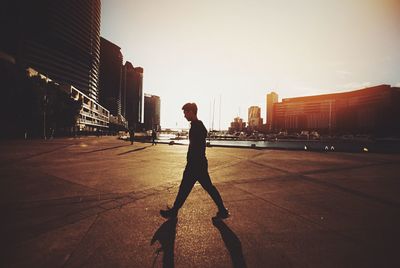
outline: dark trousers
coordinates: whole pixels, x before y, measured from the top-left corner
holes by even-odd
[[[208,171],[208,165],[207,161],[203,161],[195,163],[187,163],[179,189],[173,208],[179,210],[183,205],[197,180],[201,185],[207,192],[213,200],[220,211],[226,210],[219,192],[216,188],[212,183]]]

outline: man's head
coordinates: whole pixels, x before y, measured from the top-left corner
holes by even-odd
[[[182,108],[185,117],[188,121],[192,121],[197,120],[197,105],[194,103],[186,103]]]

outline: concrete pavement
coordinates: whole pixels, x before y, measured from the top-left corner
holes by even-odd
[[[5,267],[242,267],[399,267],[398,249],[400,218],[400,154],[337,153],[221,148],[207,148],[211,176],[232,214],[230,218],[222,222],[211,222],[216,209],[211,199],[201,187],[196,185],[180,213],[177,221],[167,221],[159,216],[158,210],[173,203],[185,163],[186,146],[152,145],[145,143],[130,143],[118,140],[114,137],[0,142],[0,206],[2,212],[0,266]]]

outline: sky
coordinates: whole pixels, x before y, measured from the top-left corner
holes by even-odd
[[[260,106],[265,124],[266,104],[266,94],[275,91],[279,96],[279,102],[284,98],[348,91],[380,84],[387,84],[400,87],[400,0],[213,0],[103,0],[101,11],[101,36],[120,46],[125,61],[144,68],[143,89],[145,93],[157,95],[161,97],[161,128],[187,128],[190,124],[184,119],[181,107],[187,102],[196,102],[199,108],[198,115],[208,129],[228,129],[231,121],[238,115],[246,121],[249,106]]]

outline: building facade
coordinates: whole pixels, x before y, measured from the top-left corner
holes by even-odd
[[[139,67],[133,67],[132,63],[127,61],[123,67],[122,72],[122,90],[121,99],[122,115],[127,119],[129,127],[135,129],[143,123],[143,68]]]
[[[278,94],[274,92],[270,92],[272,93],[267,94],[266,99],[266,123],[268,127],[269,130],[273,124],[272,122],[273,120],[273,108],[274,104],[278,102]]]
[[[149,130],[154,129],[158,131],[161,130],[160,119],[160,97],[155,95],[145,94],[144,97],[144,126],[146,130]]]
[[[317,130],[323,133],[371,133],[376,134],[395,133],[399,133],[400,127],[400,121],[398,116],[400,113],[400,88],[391,87],[390,85],[380,85],[348,92],[328,94],[314,96],[291,98],[284,99],[280,102],[274,104],[273,113],[273,129],[278,130],[300,131],[303,130]]]
[[[70,85],[63,85],[62,87],[66,92],[70,93],[73,98],[82,102],[82,109],[80,110],[79,117],[76,123],[77,131],[88,131],[90,132],[102,130],[108,130],[109,119],[110,115],[108,110],[102,106],[97,102],[74,87]]]
[[[230,127],[228,132],[233,134],[233,133],[237,132],[241,132],[246,130],[246,124],[243,120],[243,119],[239,117],[235,117],[233,122],[231,122]]]
[[[81,1],[77,0],[65,1],[49,1],[45,0],[31,1],[6,1],[2,7],[4,15],[2,25],[7,36],[3,37],[5,41],[2,49],[14,56],[18,65],[22,70],[30,67],[60,83],[70,84],[95,101],[98,101],[98,89],[100,46],[100,12],[101,4],[100,0],[93,0]]]
[[[103,131],[108,129],[109,119],[109,111],[103,107],[97,102],[73,86],[66,84],[60,84],[60,89],[68,93],[71,97],[77,101],[81,102],[82,106],[81,110],[79,112],[79,116],[76,122],[75,131],[87,131],[91,132],[96,131]],[[39,76],[47,81],[52,81],[52,79],[42,74],[31,68],[27,69],[28,76]]]
[[[115,44],[101,37],[100,46],[100,72],[99,79],[100,77],[99,90],[99,99],[100,103],[108,109],[112,115],[117,117],[122,115],[121,105],[122,91],[121,93],[122,70],[123,57],[121,52],[121,48]]]
[[[248,129],[251,130],[257,130],[261,128],[262,128],[263,123],[263,119],[261,117],[261,108],[257,106],[250,106],[248,110]]]

